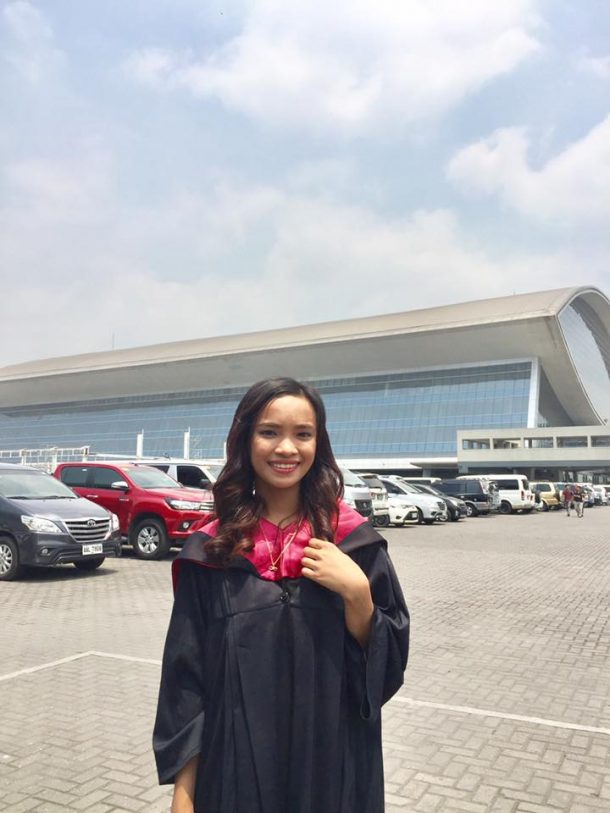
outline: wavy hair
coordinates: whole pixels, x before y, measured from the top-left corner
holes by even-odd
[[[255,478],[250,452],[253,433],[259,415],[270,402],[283,396],[305,397],[313,408],[316,419],[316,451],[313,464],[300,483],[300,514],[302,519],[308,521],[315,537],[332,540],[338,516],[338,501],[343,493],[343,477],[334,457],[327,430],[325,407],[317,390],[291,378],[276,378],[261,381],[253,385],[242,398],[235,413],[227,439],[226,449],[227,461],[213,487],[215,516],[219,521],[218,535],[206,542],[206,548],[212,559],[222,566],[227,566],[232,558],[253,549],[252,534],[263,514],[265,507],[263,499],[255,490]]]

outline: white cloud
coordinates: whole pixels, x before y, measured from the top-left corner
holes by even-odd
[[[4,54],[4,59],[26,79],[33,84],[49,80],[49,75],[60,69],[64,63],[64,56],[60,49],[55,45],[53,32],[41,11],[33,4],[24,0],[15,0],[5,5],[2,11],[2,24],[8,37],[8,45]]]
[[[538,0],[472,0],[466,5],[445,0],[432,4],[425,0],[397,3],[393,0],[353,0],[349,7],[320,0],[294,0],[289,6],[277,0],[257,0],[251,4],[241,32],[226,44],[200,57],[156,48],[134,53],[126,63],[126,71],[135,80],[158,88],[183,88],[202,98],[217,98],[227,107],[271,126],[286,127],[319,134],[396,136],[405,133],[412,124],[440,116],[495,77],[511,71],[540,47],[535,37],[538,21],[534,13]]]
[[[77,232],[44,221],[42,212],[34,209],[31,217],[0,218],[0,243],[4,248],[3,267],[17,270],[4,284],[0,307],[1,364],[54,355],[110,349],[113,333],[119,347],[300,324],[437,305],[467,299],[476,291],[476,298],[572,283],[573,263],[560,255],[496,258],[482,244],[465,235],[453,213],[446,211],[419,211],[408,217],[386,218],[364,206],[340,204],[311,193],[290,192],[273,186],[245,187],[223,181],[203,195],[177,194],[157,207],[133,208],[105,191],[98,208],[98,218]],[[39,187],[30,186],[34,198]]]
[[[598,78],[605,80],[610,79],[610,55],[597,57],[584,56],[579,59],[576,66],[583,71],[592,74]]]
[[[579,222],[597,220],[602,222],[610,220],[610,115],[580,139],[574,142],[539,168],[533,168],[527,159],[531,144],[526,130],[519,128],[508,128],[495,131],[491,136],[466,147],[457,153],[450,162],[447,169],[448,178],[466,192],[490,196],[497,195],[509,206],[530,217],[544,221]]]

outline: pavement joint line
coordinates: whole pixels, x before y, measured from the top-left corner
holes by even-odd
[[[25,675],[34,673],[59,666],[82,659],[93,656],[143,663],[160,666],[162,661],[155,659],[151,659],[125,655],[114,653],[108,653],[94,650],[90,650],[53,661],[44,663],[37,666],[25,668],[11,673],[0,675],[0,682],[7,681]]]
[[[522,722],[556,728],[610,736],[610,728],[589,726],[537,717],[500,712],[472,707],[445,704],[419,700],[402,696],[397,696],[388,701],[392,704],[396,703],[478,716]],[[88,657],[100,657],[131,662],[143,663],[158,666],[162,665],[160,660],[93,650],[84,652],[53,661],[20,670],[0,676],[0,683],[27,674],[31,674]]]
[[[485,717],[490,717],[505,720],[510,720],[551,727],[595,734],[610,735],[610,728],[589,726],[544,718],[500,712],[472,707],[452,705],[418,700],[401,696],[392,698],[389,702],[442,710]]]

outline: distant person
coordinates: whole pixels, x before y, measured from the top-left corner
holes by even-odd
[[[571,511],[574,507],[574,489],[570,484],[566,484],[563,490],[562,495],[565,511],[566,509],[566,516],[569,517]]]
[[[317,391],[290,378],[261,381],[250,388],[237,408],[227,440],[227,461],[214,487],[215,518],[189,538],[173,565],[175,599],[165,647],[153,743],[160,783],[174,783],[172,813],[383,813],[384,797],[380,707],[401,687],[407,660],[409,616],[384,540],[364,518],[342,501],[343,482],[327,434],[324,405]]]
[[[574,491],[573,498],[573,502],[575,509],[577,517],[583,518],[584,508],[584,502],[585,496],[583,490],[580,486],[575,486]]]

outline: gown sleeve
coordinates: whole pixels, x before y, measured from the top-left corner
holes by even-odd
[[[156,718],[153,734],[153,746],[160,785],[174,783],[177,772],[201,750],[205,708],[204,651],[206,625],[205,601],[202,594],[203,570],[200,566],[186,562],[182,566],[176,589],[173,608],[165,644]]]
[[[370,545],[352,553],[352,557],[365,572],[369,580],[373,602],[375,607],[367,646],[363,648],[348,632],[346,648],[348,683],[363,719],[372,720],[379,716],[382,705],[394,695],[403,684],[408,655],[410,619],[404,597],[393,566],[384,545]]]

